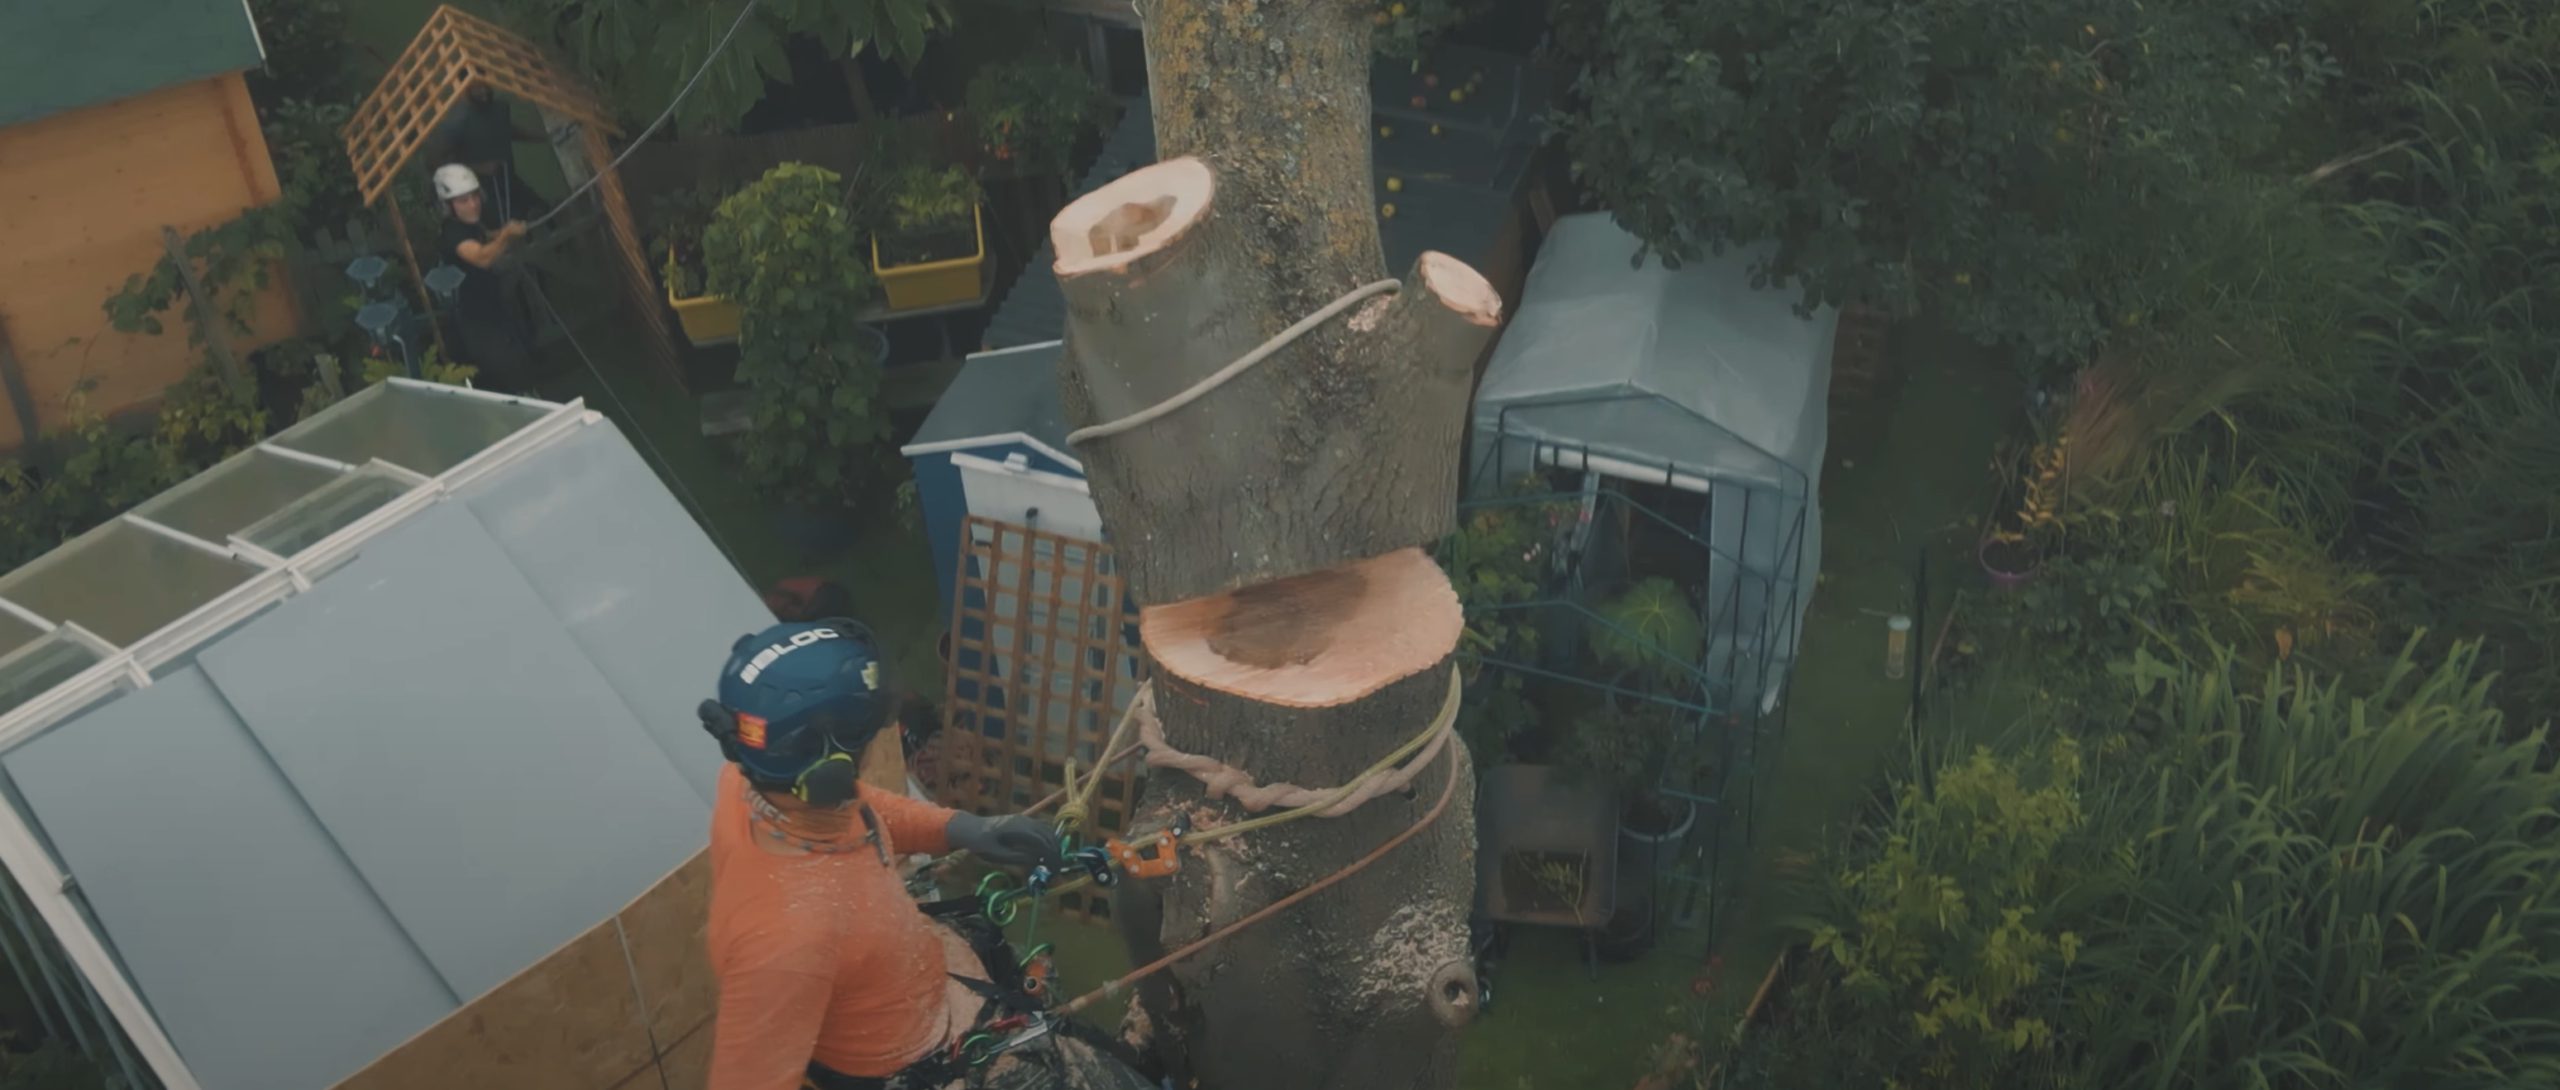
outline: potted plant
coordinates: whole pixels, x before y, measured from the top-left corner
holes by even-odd
[[[2019,475],[2020,506],[2004,525],[1995,526],[1977,546],[1977,559],[1994,589],[2011,590],[2029,581],[2041,564],[2046,550],[2057,545],[2064,529],[2060,505],[2067,488],[2068,434],[2034,446],[2027,454],[2024,472]],[[2005,469],[2010,463],[2003,458],[1994,464]]]
[[[1657,576],[1636,581],[1599,611],[1599,622],[1589,627],[1592,652],[1603,666],[1615,672],[1616,695],[1622,705],[1626,690],[1635,689],[1685,699],[1693,697],[1705,649],[1705,625],[1683,589],[1669,578]]]
[[[965,303],[980,296],[985,249],[977,185],[962,168],[910,166],[891,176],[887,194],[887,224],[872,240],[872,268],[893,312]]]
[[[1631,710],[1613,706],[1597,709],[1575,721],[1561,748],[1559,763],[1573,778],[1609,786],[1621,801],[1620,836],[1647,849],[1679,839],[1693,828],[1697,815],[1694,802],[1662,793],[1663,782],[1683,778],[1692,783],[1712,774],[1706,748],[1707,726],[1684,720],[1695,717],[1676,704],[1645,701]]]
[[[659,198],[653,208],[653,221],[657,229],[652,241],[653,254],[664,275],[667,300],[689,342],[697,346],[730,342],[737,337],[743,311],[733,299],[709,291],[702,240],[721,202],[721,193],[709,185],[684,188]]]
[[[876,448],[889,429],[879,398],[881,369],[876,337],[867,335],[860,318],[877,288],[858,250],[859,232],[842,201],[843,181],[831,170],[787,162],[723,201],[704,237],[708,288],[738,301],[743,310],[737,374],[748,393],[750,425],[736,440],[746,479],[788,506],[785,528],[809,551],[826,551],[852,523],[847,507],[865,481],[861,470],[880,461]]]
[[[1073,173],[1076,145],[1096,128],[1108,101],[1083,66],[1050,60],[1022,63],[986,65],[970,80],[965,93],[966,107],[988,156],[1028,177],[1062,179]]]

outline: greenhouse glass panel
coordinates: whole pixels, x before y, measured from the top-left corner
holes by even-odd
[[[113,645],[130,645],[252,577],[260,569],[186,545],[120,520],[104,525],[0,579],[0,595],[37,615],[56,622],[74,622]]]
[[[284,448],[358,465],[377,459],[429,476],[441,474],[547,414],[548,405],[490,398],[386,382],[369,388],[328,411],[277,435],[271,442]]]
[[[102,657],[92,648],[57,631],[46,634],[0,657],[0,715],[13,710],[101,661]]]
[[[166,492],[137,508],[135,514],[216,544],[319,489],[340,475],[336,470],[253,448]]]
[[[241,538],[276,555],[289,558],[397,498],[413,485],[378,467],[367,467],[339,478],[239,532]]]

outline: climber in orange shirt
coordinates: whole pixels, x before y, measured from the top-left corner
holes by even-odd
[[[954,989],[952,977],[981,977],[977,951],[961,935],[927,917],[908,895],[894,862],[908,854],[966,850],[996,865],[1059,864],[1057,837],[1042,821],[1019,816],[984,819],[860,784],[859,756],[889,717],[876,643],[858,621],[834,620],[776,625],[737,642],[719,680],[718,700],[703,702],[699,714],[731,763],[721,774],[713,816],[709,955],[720,988],[708,1090],[889,1090],[924,1068],[977,1022],[980,990]]]

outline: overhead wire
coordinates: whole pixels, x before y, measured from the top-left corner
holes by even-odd
[[[586,352],[570,324],[542,289],[537,278],[527,277],[527,283],[552,319],[559,326],[574,352],[627,424],[629,433],[638,438],[665,479],[676,491],[687,508],[735,569],[745,571],[740,557],[662,450],[649,437],[648,428],[639,421],[590,355]]]
[[[540,226],[560,214],[577,198],[595,186],[647,142],[652,135],[671,118],[676,109],[695,88],[759,4],[760,0],[746,0],[733,21],[660,114],[626,145],[624,150],[561,200],[549,211],[527,225],[527,230]]]

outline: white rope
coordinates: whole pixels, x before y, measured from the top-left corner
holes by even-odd
[[[683,100],[691,93],[761,0],[747,0],[730,26],[658,117],[627,145],[624,151],[560,201],[550,210],[526,226],[528,231],[545,223],[565,211],[574,200],[596,185],[646,142],[672,115]]]
[[[1151,689],[1140,693],[1147,706],[1135,716],[1146,765],[1186,772],[1203,784],[1210,799],[1231,798],[1249,812],[1313,806],[1332,801],[1312,816],[1331,818],[1345,816],[1369,800],[1403,788],[1443,750],[1456,722],[1460,681],[1453,671],[1449,698],[1427,729],[1421,747],[1401,766],[1356,780],[1347,792],[1342,788],[1309,789],[1288,783],[1257,785],[1252,775],[1211,757],[1186,753],[1169,745],[1153,709]]]
[[[1144,425],[1184,407],[1260,363],[1281,348],[1369,297],[1400,290],[1400,283],[1393,279],[1384,279],[1361,285],[1298,321],[1239,358],[1166,400],[1116,420],[1075,430],[1066,437],[1069,445],[1081,445],[1095,439],[1107,438]]]

